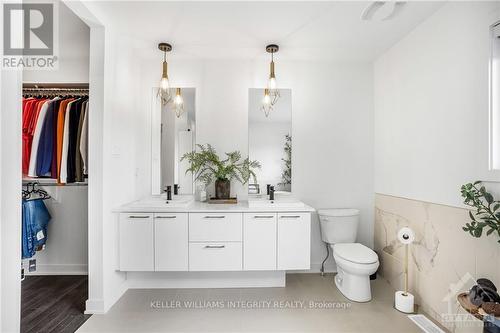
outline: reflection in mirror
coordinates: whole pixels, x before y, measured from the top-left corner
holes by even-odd
[[[280,98],[267,117],[262,109],[264,94],[264,89],[249,89],[249,126],[249,156],[250,160],[258,160],[261,164],[261,170],[256,170],[257,184],[249,184],[249,194],[266,196],[267,192],[267,184],[274,186],[276,193],[285,192],[291,192],[291,170],[292,138],[291,134],[292,124],[292,119],[291,90],[287,89],[280,89]]]
[[[189,167],[186,161],[181,161],[181,157],[186,153],[194,150],[196,125],[195,108],[195,88],[172,89],[175,97],[173,102],[161,107],[161,124],[157,124],[161,127],[160,174],[160,188],[162,192],[166,190],[167,186],[171,186],[172,195],[177,188],[177,194],[194,194],[192,173],[186,173],[187,168]],[[183,111],[179,112],[181,105],[178,104],[183,102]]]

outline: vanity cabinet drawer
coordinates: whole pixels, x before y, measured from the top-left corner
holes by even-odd
[[[244,213],[243,230],[244,239],[243,242],[243,260],[244,270],[276,270],[277,222],[277,213]]]
[[[154,232],[153,223],[153,214],[145,213],[121,213],[119,223],[119,265],[121,271],[154,271],[154,245],[153,236]]]
[[[189,243],[189,271],[235,271],[242,270],[242,242],[201,242],[199,243]]]
[[[278,213],[277,226],[278,235],[277,240],[278,244],[277,249],[277,269],[280,270],[305,269],[310,269],[310,242],[311,222],[310,213]]]
[[[189,241],[203,242],[208,241],[220,242],[227,241],[236,241],[241,242],[242,238],[242,213],[189,213]]]
[[[155,271],[188,271],[188,213],[156,213],[154,216]]]

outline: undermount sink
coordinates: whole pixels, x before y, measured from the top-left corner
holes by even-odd
[[[161,195],[159,196],[154,196],[145,198],[137,201],[133,203],[133,206],[140,207],[170,207],[174,208],[185,207],[189,206],[194,200],[193,196],[189,195],[174,195],[172,200],[166,200],[166,196]]]
[[[248,202],[249,208],[270,208],[274,207],[285,208],[302,208],[305,206],[304,203],[296,199],[290,198],[281,198],[276,200],[260,199],[249,199]]]

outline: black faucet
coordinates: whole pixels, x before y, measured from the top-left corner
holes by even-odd
[[[178,184],[174,184],[174,195],[178,195],[179,185]]]
[[[267,195],[271,194],[270,193],[270,190],[271,184],[267,184]]]
[[[272,200],[270,201],[274,200],[274,195],[275,189],[274,191],[274,186],[270,186],[269,191],[269,200]]]
[[[171,201],[172,199],[172,195],[171,186],[169,186],[171,185],[167,186],[167,191],[166,189],[167,195],[167,201]]]

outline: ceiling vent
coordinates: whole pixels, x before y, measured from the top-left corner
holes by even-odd
[[[385,21],[393,19],[398,16],[403,9],[407,3],[406,1],[397,1],[393,2],[383,1],[374,1],[364,10],[362,14],[361,19],[365,21]]]

